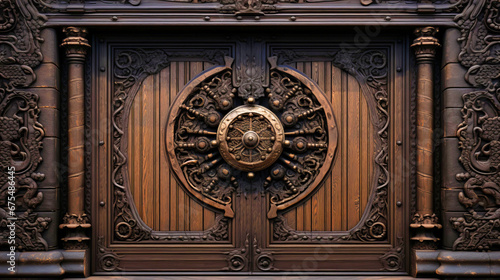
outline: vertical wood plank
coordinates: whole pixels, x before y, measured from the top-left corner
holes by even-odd
[[[160,162],[161,154],[159,153],[161,144],[160,133],[162,130],[160,122],[160,102],[159,98],[160,94],[160,81],[159,74],[155,74],[153,78],[154,78],[154,117],[154,123],[153,127],[154,131],[154,140],[155,144],[153,148],[154,167],[154,192],[153,196],[154,202],[153,214],[154,218],[154,222],[153,229],[158,229],[160,224],[160,218],[161,212],[159,211],[160,199]]]
[[[190,230],[193,231],[203,230],[203,207],[197,202],[191,199],[189,199],[189,210],[190,226]],[[195,76],[201,72],[203,67],[203,63],[201,62],[191,62],[190,65],[190,73],[189,78],[190,80],[194,78]]]
[[[332,106],[337,118],[338,140],[335,162],[334,160],[331,175],[331,218],[332,230],[335,231],[342,230],[342,216],[343,212],[342,207],[343,170],[344,158],[343,152],[344,146],[344,119],[342,97],[344,93],[343,84],[343,75],[341,70],[332,65],[331,72],[332,89],[331,94]]]
[[[170,177],[170,230],[174,231],[179,230],[178,225],[178,219],[177,215],[178,211],[178,191],[179,187],[176,183],[175,178]],[[170,68],[170,96],[171,101],[174,100],[175,96],[177,93],[177,81],[178,77],[177,73],[178,69],[178,62],[172,62]]]
[[[140,207],[143,209],[143,220],[146,224],[151,225],[154,223],[151,208],[148,206],[152,204],[153,194],[153,158],[148,155],[151,155],[154,144],[152,123],[154,118],[153,111],[154,101],[152,97],[153,89],[153,79],[146,79],[142,85],[142,90],[144,94],[142,94],[142,108],[143,112],[142,117],[142,142],[141,146],[142,150],[142,195],[143,195]]]
[[[306,230],[304,227],[304,212],[305,207],[304,203],[303,203],[298,206],[297,205],[296,216],[296,229],[299,230]],[[304,63],[302,62],[297,62],[296,65],[296,69],[302,72],[304,72]]]
[[[332,231],[332,210],[331,212],[332,207],[331,202],[332,204],[332,190],[333,186],[332,181],[332,175],[330,171],[330,173],[325,181],[324,194],[324,207],[323,211],[325,212],[325,223],[324,227],[326,231]],[[332,69],[331,62],[325,62],[323,67],[324,67],[323,79],[324,87],[324,91],[327,98],[330,103],[332,102]],[[335,110],[333,114],[336,114]]]
[[[359,202],[360,186],[360,153],[359,149],[360,145],[360,137],[359,133],[360,129],[359,122],[360,124],[359,109],[359,85],[354,77],[349,75],[347,87],[348,87],[347,99],[347,109],[349,113],[347,123],[348,128],[347,139],[348,143],[347,150],[347,178],[346,178],[348,187],[347,192],[347,200],[348,220],[347,227],[350,228],[354,227],[357,223],[359,219],[359,208],[360,200]]]
[[[159,183],[160,187],[160,191],[159,195],[160,199],[160,205],[159,209],[160,223],[159,230],[164,231],[170,230],[170,192],[171,176],[174,176],[171,173],[167,157],[166,145],[164,144],[166,140],[165,137],[165,133],[159,133],[160,137],[160,160],[159,165],[160,171],[159,175],[160,179]],[[161,82],[159,90],[159,112],[168,112],[170,105],[170,96],[171,94],[169,90],[170,84],[170,67],[167,67],[160,72],[160,80]],[[160,125],[162,128],[166,127],[167,114],[160,114]],[[175,180],[171,182],[175,184]]]
[[[178,215],[178,226],[177,230],[182,231],[186,230],[185,229],[185,194],[182,188],[178,187],[177,191],[177,195]],[[175,92],[179,92],[179,89],[183,87],[185,76],[185,64],[184,62],[181,62],[177,63],[177,79],[175,85],[176,85]]]
[[[312,230],[315,231],[324,231],[325,219],[324,202],[325,188],[329,188],[331,186],[326,186],[322,184],[317,191],[311,198],[311,210],[312,218],[311,216]],[[319,87],[324,90],[324,62],[311,62],[311,79],[318,84]]]

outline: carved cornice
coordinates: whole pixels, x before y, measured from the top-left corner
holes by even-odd
[[[174,12],[185,13],[187,9],[192,9],[201,14],[216,14],[233,15],[237,20],[248,19],[260,20],[262,16],[283,13],[300,13],[302,17],[308,13],[314,14],[318,12],[337,13],[346,13],[346,10],[364,13],[383,12],[380,18],[383,22],[386,16],[397,13],[406,14],[423,14],[454,13],[459,11],[470,0],[435,0],[431,1],[413,0],[306,0],[302,1],[296,0],[159,0],[105,0],[76,2],[61,0],[35,0],[39,9],[54,16],[54,13],[68,13],[67,17],[77,16],[82,19],[81,15],[87,12],[96,13],[108,13],[111,7],[116,12],[139,12],[143,10],[152,10],[166,12]],[[83,16],[83,21],[93,16],[89,14]],[[122,17],[111,20],[114,21],[123,21]],[[212,20],[202,18],[200,22]],[[291,20],[290,16],[286,16],[286,20]],[[66,26],[73,23],[65,22]],[[373,13],[367,17],[373,18]]]

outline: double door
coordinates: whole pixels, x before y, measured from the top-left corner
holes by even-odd
[[[290,272],[407,272],[407,228],[410,206],[408,202],[412,168],[409,137],[411,112],[406,41],[399,38],[382,36],[361,47],[355,44],[350,36],[314,36],[303,34],[284,36],[259,32],[242,36],[229,33],[204,37],[169,34],[161,38],[142,35],[98,34],[94,41],[92,66],[92,140],[101,145],[93,145],[93,234],[94,246],[93,269],[96,273],[203,272],[275,273]]]

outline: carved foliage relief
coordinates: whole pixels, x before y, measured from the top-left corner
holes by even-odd
[[[499,14],[500,2],[491,0],[470,1],[461,14],[455,19],[461,30],[460,40],[462,47],[459,59],[462,65],[468,68],[465,79],[479,90],[463,95],[464,106],[462,110],[463,122],[458,126],[457,135],[461,152],[460,160],[466,172],[455,175],[457,179],[464,182],[464,189],[459,195],[459,201],[470,212],[461,217],[451,219],[453,227],[461,234],[454,244],[454,250],[487,250],[499,245],[500,227],[500,104],[500,88],[498,83],[500,75],[500,29]]]
[[[46,241],[42,238],[42,234],[47,228],[52,219],[39,216],[33,210],[43,201],[43,194],[38,191],[38,182],[44,180],[44,174],[35,172],[42,161],[41,155],[42,143],[45,134],[43,126],[38,122],[40,110],[38,106],[39,96],[24,88],[29,87],[36,79],[34,68],[42,62],[40,30],[46,19],[43,15],[39,14],[32,1],[26,0],[16,1],[12,0],[0,1],[0,9],[2,13],[0,20],[0,186],[0,247],[7,246],[9,231],[7,227],[9,223],[8,217],[16,216],[15,228],[16,236],[16,245],[18,250],[47,250],[48,246]],[[14,175],[15,191],[9,190],[9,174],[8,169],[15,167]],[[15,204],[16,211],[24,211],[13,213],[9,208]],[[11,196],[15,196],[15,201],[8,200]]]

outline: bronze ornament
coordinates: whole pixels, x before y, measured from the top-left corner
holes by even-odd
[[[283,127],[277,116],[271,111],[259,105],[242,105],[228,113],[221,122],[217,131],[217,141],[219,144],[219,151],[224,160],[233,167],[241,170],[250,172],[263,170],[273,164],[279,157],[283,149],[283,144],[285,136]]]

